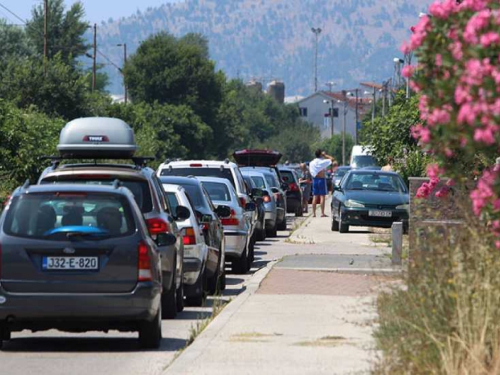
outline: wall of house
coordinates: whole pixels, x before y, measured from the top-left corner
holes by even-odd
[[[307,108],[307,116],[302,117],[304,120],[314,124],[320,130],[322,138],[329,138],[331,135],[331,119],[324,115],[329,113],[329,110],[331,104],[322,102],[325,100],[330,100],[330,99],[320,94],[298,101],[299,108]],[[355,110],[349,107],[346,116],[346,133],[350,134],[354,138],[356,133],[355,118]],[[343,127],[343,103],[338,103],[334,103],[334,108],[338,108],[339,117],[334,118],[334,134],[341,134]]]

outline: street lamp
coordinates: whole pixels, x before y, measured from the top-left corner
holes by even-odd
[[[334,106],[334,101],[332,100],[323,100],[323,103],[327,104],[331,104],[331,106],[329,109],[329,113],[331,120],[331,136],[333,139],[334,133],[334,113],[335,115]]]
[[[319,91],[318,90],[318,80],[317,76],[318,56],[318,41],[319,35],[322,31],[322,29],[320,28],[314,28],[315,27],[311,28],[311,30],[315,35],[315,58],[314,69],[315,73],[314,82],[315,92]]]
[[[123,76],[124,96],[124,103],[127,104],[128,99],[128,95],[127,88],[125,80],[125,73],[124,69],[127,61],[127,47],[126,43],[120,43],[122,44],[117,44],[118,47],[123,47],[123,68],[119,71],[121,72]]]
[[[346,122],[346,117],[348,109],[347,94],[346,90],[342,90],[343,100],[344,98],[343,115],[343,122],[342,143],[342,164],[346,166],[345,153],[346,155],[345,144]]]

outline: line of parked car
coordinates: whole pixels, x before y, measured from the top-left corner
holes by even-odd
[[[158,348],[161,340],[162,319],[175,317],[186,305],[202,306],[208,294],[216,294],[226,288],[226,261],[235,273],[248,273],[254,259],[255,241],[277,236],[277,231],[286,229],[286,212],[301,214],[300,203],[302,199],[295,172],[281,171],[276,168],[281,155],[275,151],[242,150],[234,153],[235,163],[228,161],[166,161],[155,171],[146,165],[152,158],[134,157],[137,148],[133,132],[129,125],[118,119],[96,117],[73,120],[62,129],[58,147],[59,155],[47,158],[53,163],[41,175],[36,186],[28,183],[12,192],[0,216],[0,346],[11,337],[11,333],[27,329],[34,331],[57,329],[70,332],[101,330],[138,331],[141,348]],[[123,164],[117,160],[133,160]]]

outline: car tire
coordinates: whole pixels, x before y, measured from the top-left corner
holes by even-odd
[[[295,211],[295,217],[302,217],[303,215],[303,208],[300,206],[298,206]]]
[[[259,228],[258,235],[258,240],[261,241],[265,241],[266,239],[266,231],[264,227],[264,224],[260,230]]]
[[[332,216],[331,230],[333,231],[339,231],[339,224],[333,215]]]
[[[277,229],[281,231],[283,231],[287,229],[287,226],[286,215],[285,215],[282,222],[278,224]]]
[[[181,275],[181,280],[180,285],[176,292],[176,306],[177,312],[182,312],[184,309],[184,288],[183,275]]]
[[[241,256],[237,259],[232,261],[232,270],[237,274],[246,274],[248,270],[248,248],[245,248],[245,249]]]
[[[268,231],[267,232],[267,236],[272,238],[277,237],[277,224],[275,223],[274,227]]]
[[[172,284],[168,291],[162,293],[161,299],[162,311],[162,319],[174,319],[177,314],[177,291],[175,285],[175,275],[172,278]]]
[[[348,233],[349,231],[349,225],[344,223],[342,219],[342,215],[343,214],[339,213],[339,223],[338,221],[339,231],[341,233]]]
[[[207,279],[208,294],[211,295],[216,295],[219,291],[220,275],[221,277],[220,269],[218,268],[217,272],[211,277]]]
[[[160,346],[162,338],[162,310],[160,306],[156,315],[152,321],[144,321],[140,323],[139,330],[139,344],[141,348],[146,349],[158,349]]]
[[[223,291],[226,289],[226,272],[224,269],[223,272],[221,276],[220,277],[220,290]]]
[[[195,289],[200,291],[200,294],[192,296],[186,296],[186,303],[188,306],[192,306],[199,307],[203,306],[205,302],[207,294],[206,291],[206,279],[205,270],[201,271],[197,281],[196,280],[195,286],[194,284]]]

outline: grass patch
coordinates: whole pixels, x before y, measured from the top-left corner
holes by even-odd
[[[377,303],[379,319],[375,335],[378,348],[384,353],[373,372],[377,374],[466,374],[491,375],[500,373],[500,255],[494,244],[495,239],[483,224],[473,217],[465,217],[462,227],[440,227],[434,230],[426,229],[425,234],[417,236],[415,249],[411,253],[408,272],[402,285],[380,294]]]
[[[210,317],[203,319],[199,319],[195,324],[190,327],[188,340],[187,341],[185,347],[187,347],[193,343],[198,336],[210,323],[224,308],[226,304],[231,301],[226,301],[218,297],[214,297],[213,302],[212,309],[212,313]]]

